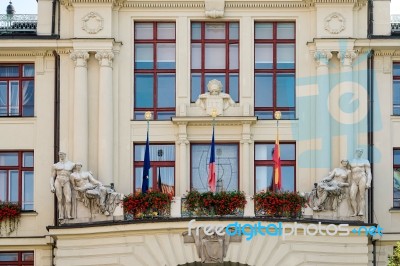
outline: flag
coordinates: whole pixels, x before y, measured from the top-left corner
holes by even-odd
[[[162,186],[161,175],[160,166],[158,169],[158,188],[161,193],[162,191]]]
[[[274,180],[273,182],[275,191],[276,190],[281,190],[281,182],[282,184],[281,177],[281,169],[280,154],[279,139],[279,135],[277,134],[274,150],[273,158],[274,164]]]
[[[148,133],[147,131],[147,136],[146,143],[144,159],[143,171],[142,182],[142,193],[146,193],[148,191],[149,187],[149,179],[150,163],[150,159],[149,142],[149,138]]]
[[[209,164],[208,181],[208,185],[209,189],[211,192],[215,192],[216,191],[216,187],[215,164],[215,151],[214,132],[214,126],[213,128],[212,138],[211,147],[210,160]]]

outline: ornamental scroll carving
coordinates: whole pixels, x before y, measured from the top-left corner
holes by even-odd
[[[336,12],[334,12],[327,16],[324,21],[325,25],[325,30],[332,34],[338,34],[344,30],[345,30],[345,18],[340,14]]]
[[[94,12],[91,12],[82,18],[82,29],[88,33],[91,34],[96,34],[103,29],[104,25],[104,20],[99,14]]]

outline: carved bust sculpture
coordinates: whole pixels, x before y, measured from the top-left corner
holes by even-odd
[[[210,81],[207,86],[209,92],[201,94],[195,104],[204,110],[205,110],[208,115],[212,114],[213,110],[216,110],[217,115],[222,115],[224,110],[228,109],[231,106],[235,104],[235,103],[232,99],[229,94],[222,92],[222,83],[218,80],[214,79]]]

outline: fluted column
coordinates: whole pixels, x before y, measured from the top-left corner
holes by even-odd
[[[331,169],[331,134],[329,106],[330,81],[329,66],[329,61],[332,57],[331,51],[319,50],[314,53],[314,58],[317,65],[317,77],[318,93],[316,99],[315,121],[316,125],[315,130],[316,130],[315,137],[316,135],[317,146],[315,160],[316,176],[319,177],[326,175],[327,169]]]
[[[113,149],[113,103],[112,62],[114,55],[112,51],[97,51],[95,57],[99,62],[100,66],[99,81],[99,114],[98,147],[98,174],[101,181],[107,185],[114,182],[113,175],[113,160],[114,156]]]
[[[74,124],[73,133],[73,160],[76,162],[81,162],[87,170],[88,164],[88,147],[89,149],[88,140],[89,125],[88,114],[88,91],[87,68],[87,62],[89,55],[87,51],[75,51],[70,54],[70,58],[74,61],[75,65],[74,76],[73,119],[73,126]]]
[[[356,106],[357,102],[352,100],[350,100],[348,102],[340,101],[339,105],[340,113],[339,117],[340,121],[340,159],[348,159],[352,158],[356,145],[354,137],[354,120],[353,116],[354,112],[357,108]],[[337,55],[340,61],[340,92],[339,99],[346,94],[351,94],[353,100],[354,95],[353,80],[353,68],[352,64],[357,55],[353,50],[347,50],[345,51],[340,51]]]

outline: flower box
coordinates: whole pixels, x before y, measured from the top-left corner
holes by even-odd
[[[305,207],[306,199],[297,192],[282,192],[265,191],[257,193],[254,197],[255,207],[255,212],[256,216],[286,217],[297,218],[301,217],[301,211],[302,207]]]
[[[15,203],[8,202],[4,202],[0,201],[0,236],[5,235],[7,236],[17,229],[20,221],[21,213],[21,206]]]
[[[132,194],[125,196],[122,203],[125,215],[125,219],[131,220],[132,219],[152,219],[158,217],[170,217],[170,207],[172,199],[172,195],[167,193],[163,193],[158,191],[150,191],[144,194],[138,193]]]

